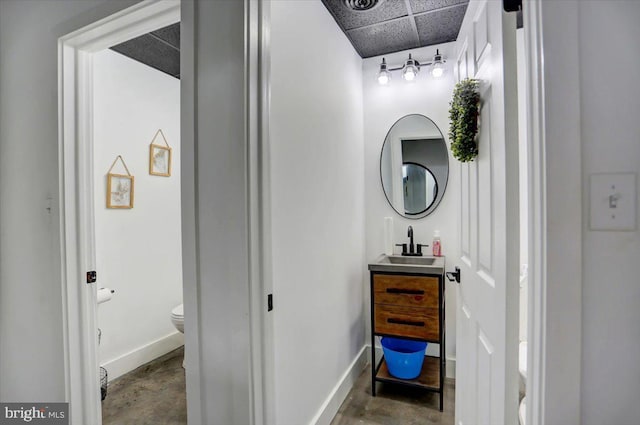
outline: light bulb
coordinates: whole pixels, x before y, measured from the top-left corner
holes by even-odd
[[[438,78],[442,76],[444,72],[444,69],[441,63],[434,63],[432,68],[431,73],[434,78]]]
[[[390,79],[388,73],[389,72],[382,72],[378,75],[377,79],[379,84],[382,85],[386,85],[389,83]]]
[[[444,68],[443,63],[446,61],[444,61],[442,56],[439,52],[439,49],[437,49],[436,54],[433,59],[433,63],[431,67],[431,73],[434,78],[438,78],[442,76],[444,73]]]
[[[414,70],[412,69],[414,68],[406,68],[404,72],[403,73],[403,78],[407,81],[412,81],[414,80],[416,75]]]
[[[391,78],[391,73],[387,69],[387,65],[385,59],[383,58],[377,78],[379,84],[382,85],[387,85],[389,82]]]
[[[413,81],[419,71],[419,63],[413,59],[411,54],[409,54],[409,58],[405,63],[402,73],[403,73],[403,78],[407,81]]]

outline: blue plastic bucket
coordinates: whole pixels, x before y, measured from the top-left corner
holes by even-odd
[[[413,379],[419,376],[422,368],[425,352],[427,346],[427,342],[414,341],[388,337],[381,338],[382,347],[389,372],[392,376],[402,379]]]

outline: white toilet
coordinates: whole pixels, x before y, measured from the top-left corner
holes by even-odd
[[[180,332],[184,334],[184,313],[183,304],[181,304],[172,309],[171,314],[171,320],[176,329]],[[183,358],[182,367],[185,368],[184,359]]]
[[[526,264],[522,264],[520,272],[520,325],[519,336],[520,340],[518,352],[519,361],[518,362],[520,378],[520,396],[521,400],[519,408],[519,419],[520,425],[526,425],[526,399],[525,395],[526,391],[527,369],[527,311],[528,305],[527,301],[528,297],[528,268]]]
[[[527,341],[520,341],[519,346],[519,370],[521,382],[526,388],[527,370]]]
[[[172,309],[171,314],[171,320],[173,324],[179,332],[184,333],[184,313],[183,304],[181,304]]]
[[[519,417],[520,425],[526,425],[526,397],[524,397],[521,402],[519,408]]]
[[[520,386],[521,394],[524,394],[526,389],[527,369],[527,341],[521,341],[519,344],[519,364],[520,382]],[[519,417],[520,425],[526,425],[526,396],[521,399],[519,409]]]

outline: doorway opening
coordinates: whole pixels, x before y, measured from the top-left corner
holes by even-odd
[[[180,1],[142,2],[59,39],[60,180],[63,269],[63,318],[65,329],[65,365],[67,400],[71,403],[71,423],[102,424],[101,399],[109,393],[109,386],[103,387],[104,371],[111,370],[110,381],[155,358],[182,346],[182,337],[171,321],[171,312],[182,300],[181,275],[179,129],[180,86],[168,76],[123,56],[109,48],[180,22]],[[151,156],[159,150],[152,145],[159,145],[163,158]],[[154,271],[167,276],[151,277]]]
[[[180,131],[180,22],[154,30],[92,54],[92,140],[94,205],[95,258],[98,275],[98,298],[97,317],[103,424],[154,422],[169,418],[174,424],[186,423],[186,382],[183,368],[184,320],[182,277]]]

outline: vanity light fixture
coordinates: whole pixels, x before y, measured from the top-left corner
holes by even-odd
[[[401,70],[403,79],[406,81],[414,81],[419,73],[421,66],[429,66],[429,71],[433,78],[440,78],[444,73],[444,65],[445,61],[438,48],[431,62],[421,63],[413,58],[410,53],[408,58],[401,66],[393,67],[388,67],[385,58],[382,59],[377,77],[378,83],[381,85],[388,85],[391,79],[392,71],[396,71]]]

